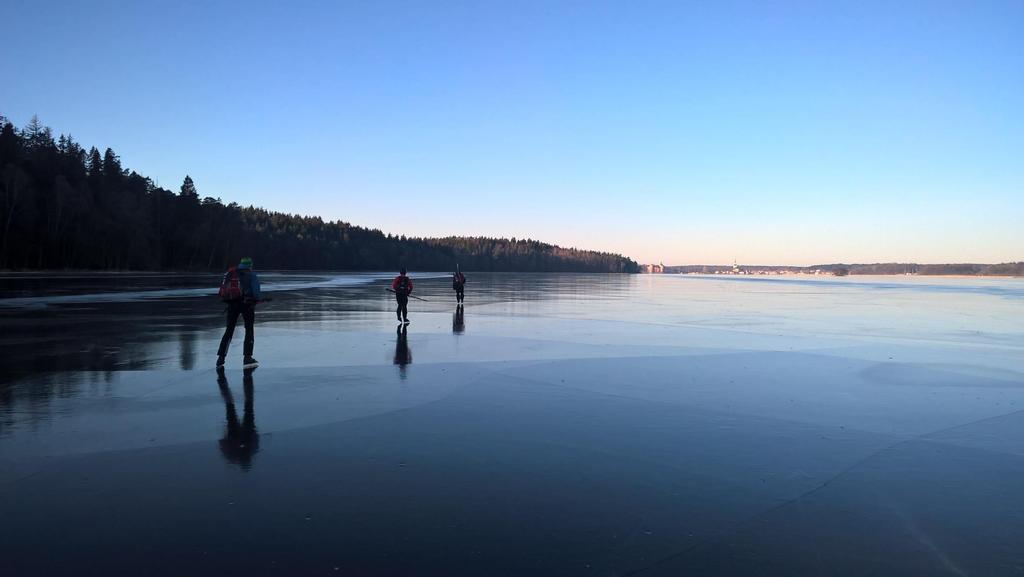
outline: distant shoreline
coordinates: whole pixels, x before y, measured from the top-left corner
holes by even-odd
[[[844,275],[826,274],[800,273],[771,274],[767,273],[723,274],[694,272],[690,273],[653,273],[668,276],[694,276],[717,277],[742,277],[746,276],[755,277],[813,277],[820,278],[824,277],[833,278],[866,277],[900,277],[923,278],[1019,278],[1024,279],[1024,275],[1006,274],[919,274],[875,273],[861,273]]]
[[[932,264],[906,263],[856,263],[852,264],[836,263],[807,266],[763,265],[745,265],[741,264],[723,265],[640,265],[643,273],[733,275],[784,276],[788,275],[835,276],[919,276],[980,277],[984,276],[1001,277],[1024,277],[1024,261],[991,264],[979,263],[954,263]]]

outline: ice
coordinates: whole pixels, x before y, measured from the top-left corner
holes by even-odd
[[[94,303],[120,303],[133,301],[158,299],[211,297],[217,295],[219,283],[219,277],[199,277],[196,281],[206,280],[208,286],[184,288],[153,288],[146,290],[109,290],[102,292],[87,292],[72,294],[50,295],[36,295],[21,297],[0,298],[0,307],[27,308],[36,309],[52,305]],[[389,280],[394,276],[388,273],[363,273],[319,275],[300,279],[297,275],[270,273],[261,275],[262,290],[270,298],[274,292],[324,288],[332,288],[361,285]],[[421,273],[420,278],[441,278],[446,277],[445,273]],[[37,280],[39,277],[14,277],[15,280]],[[62,278],[60,283],[67,284],[68,278]],[[159,277],[144,277],[151,280],[159,280]]]
[[[1024,326],[1021,279],[917,278],[784,279],[603,275],[470,275],[465,310],[459,317],[447,277],[422,278],[407,334],[397,330],[384,274],[356,283],[323,284],[331,275],[272,275],[279,290],[257,313],[256,352],[262,367],[246,375],[241,369],[241,331],[237,332],[222,382],[213,366],[222,323],[217,299],[174,294],[140,300],[112,296],[95,278],[75,300],[49,301],[45,309],[5,307],[0,392],[0,530],[0,573],[63,575],[96,573],[217,575],[226,573],[349,574],[540,575],[1018,575],[1024,560]],[[135,280],[126,292],[148,292],[166,279]],[[20,294],[16,282],[2,294]]]

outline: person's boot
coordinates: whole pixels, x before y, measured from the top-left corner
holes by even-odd
[[[245,369],[254,368],[259,365],[258,361],[252,357],[244,357],[242,368]]]
[[[216,363],[216,367],[219,368],[223,368],[225,364],[225,357],[223,356],[218,356]]]

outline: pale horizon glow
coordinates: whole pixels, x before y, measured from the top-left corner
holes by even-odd
[[[175,191],[187,172],[203,196],[336,220],[407,236],[467,235],[531,238],[564,246],[616,252],[646,263],[804,265],[843,262],[995,263],[1024,260],[1024,114],[1024,2],[783,3],[378,3],[254,2],[228,5],[170,1],[71,3],[44,1],[6,4],[5,57],[0,60],[0,113],[23,127],[34,113],[57,133],[69,133],[84,146],[113,147],[125,165]]]

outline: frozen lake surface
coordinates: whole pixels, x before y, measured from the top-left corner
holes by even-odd
[[[396,329],[386,274],[262,274],[269,301],[256,312],[256,371],[242,372],[240,326],[222,378],[213,368],[224,308],[214,296],[218,275],[2,275],[0,285],[0,575],[271,575],[622,576],[1024,575],[1024,279],[897,277],[818,278],[514,274],[470,274],[464,313],[458,314],[447,276],[414,273],[417,290],[407,333]]]

